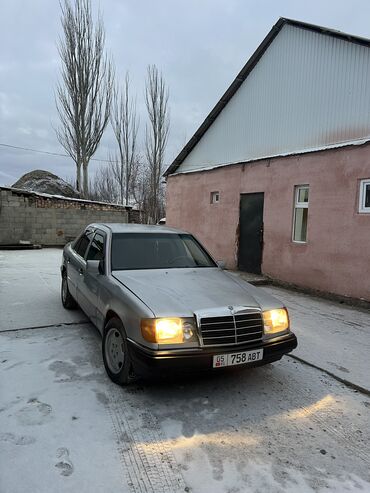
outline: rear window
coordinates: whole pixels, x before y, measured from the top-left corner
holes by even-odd
[[[177,268],[186,268],[217,267],[212,259],[199,243],[190,234],[142,233],[119,233],[113,234],[112,241],[112,270],[164,269]]]

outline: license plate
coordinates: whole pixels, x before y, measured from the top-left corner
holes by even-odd
[[[241,352],[226,354],[222,354],[213,356],[213,368],[231,366],[250,363],[264,359],[263,358],[263,349],[256,350],[246,351]]]

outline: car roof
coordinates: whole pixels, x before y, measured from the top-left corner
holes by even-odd
[[[158,233],[187,234],[188,232],[182,230],[160,225],[153,225],[118,223],[93,223],[88,226],[88,228],[100,228],[104,230],[109,230],[113,233]]]

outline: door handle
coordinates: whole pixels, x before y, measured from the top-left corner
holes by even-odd
[[[79,275],[83,275],[84,273],[83,268],[79,268],[78,273],[79,271]]]

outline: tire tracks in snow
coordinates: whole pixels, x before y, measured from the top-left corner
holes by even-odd
[[[165,437],[156,418],[147,408],[142,410],[128,390],[120,388],[110,383],[106,407],[111,419],[112,427],[116,438],[117,448],[124,473],[125,482],[130,488],[133,493],[172,493],[190,491],[185,482],[174,456],[169,442]]]

